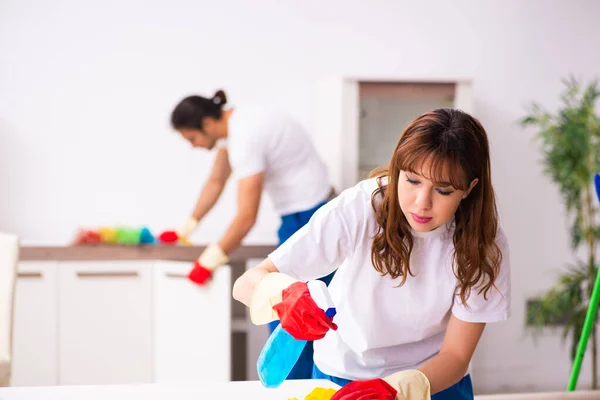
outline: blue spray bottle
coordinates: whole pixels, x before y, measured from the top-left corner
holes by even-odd
[[[291,371],[298,360],[307,342],[306,340],[297,340],[281,327],[280,323],[269,337],[260,354],[257,361],[257,368],[259,379],[264,386],[270,388],[275,388],[281,385]],[[336,311],[325,283],[318,280],[308,281],[307,285],[311,296],[317,305],[324,310],[328,317],[333,318]]]

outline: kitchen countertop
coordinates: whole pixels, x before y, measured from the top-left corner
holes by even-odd
[[[196,260],[205,248],[205,246],[156,245],[138,246],[96,245],[66,246],[51,246],[21,245],[19,259],[23,261],[75,261],[130,260],[159,260],[192,261]],[[277,247],[265,245],[248,245],[239,248],[230,254],[230,260],[234,262],[245,261],[249,259],[263,259]]]

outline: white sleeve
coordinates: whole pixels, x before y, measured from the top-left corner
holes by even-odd
[[[277,268],[281,272],[303,281],[311,280],[326,276],[336,270],[346,258],[352,255],[358,243],[363,240],[365,229],[365,214],[363,201],[352,193],[353,189],[349,190],[318,209],[309,222],[269,255],[269,258]]]
[[[263,132],[257,132],[253,129],[249,129],[244,132],[237,134],[237,138],[235,146],[230,149],[230,160],[233,172],[238,179],[244,178],[265,171],[266,167],[266,151],[267,147],[264,141],[265,136]]]
[[[508,241],[502,229],[499,230],[496,242],[502,254],[502,260],[499,273],[494,286],[491,287],[487,294],[487,301],[484,297],[483,292],[478,293],[479,287],[472,288],[471,293],[467,301],[467,306],[463,305],[458,294],[455,295],[452,313],[459,319],[467,322],[488,323],[502,321],[508,319],[510,315],[511,295],[510,266]]]

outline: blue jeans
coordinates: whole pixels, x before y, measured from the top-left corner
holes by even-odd
[[[282,244],[307,223],[315,212],[327,202],[322,202],[315,207],[309,210],[292,214],[282,216],[282,222],[278,231],[279,245]],[[311,379],[313,367],[313,341],[308,341],[296,364],[286,379]],[[269,323],[269,329],[271,333],[279,324],[279,320]],[[334,274],[334,273],[320,279],[328,285]]]
[[[456,384],[446,389],[431,396],[431,400],[473,400],[474,396],[471,379],[469,373]],[[353,381],[342,378],[327,375],[322,372],[314,365],[312,375],[312,379],[327,379],[341,386],[343,386]]]

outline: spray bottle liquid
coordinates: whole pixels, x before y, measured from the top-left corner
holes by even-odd
[[[280,323],[269,337],[260,354],[257,361],[257,368],[259,379],[264,386],[270,388],[275,388],[281,385],[291,371],[298,360],[307,342],[306,340],[297,340],[281,327]],[[318,280],[308,281],[307,285],[311,296],[317,305],[331,318],[335,315],[336,311],[325,283]]]

